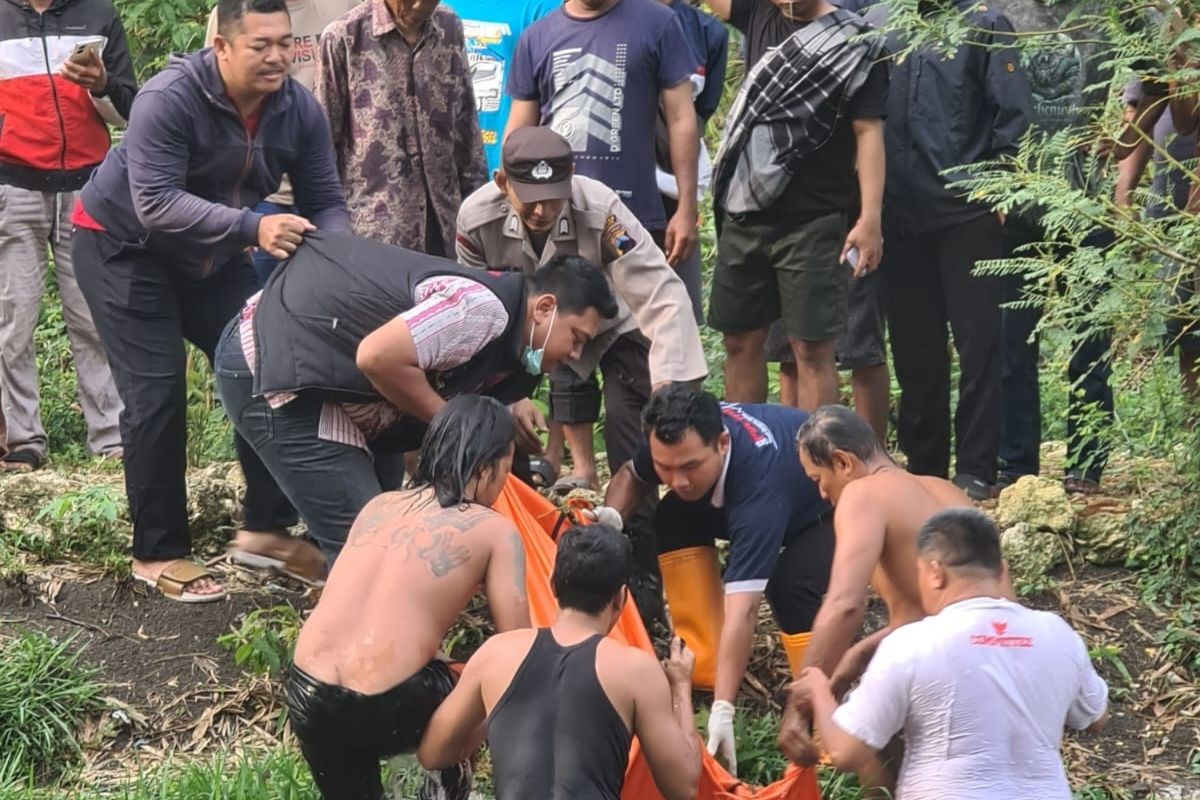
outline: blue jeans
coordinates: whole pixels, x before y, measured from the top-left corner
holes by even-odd
[[[261,248],[255,248],[252,257],[253,268],[258,278],[259,286],[264,286],[268,279],[280,262]],[[263,200],[254,208],[255,212],[265,215],[284,214],[296,214],[295,206],[283,206]]]
[[[237,317],[226,328],[217,347],[215,363],[216,382],[222,404],[237,431],[246,440],[307,523],[310,535],[332,565],[344,544],[352,524],[363,507],[381,492],[400,488],[403,478],[402,454],[375,455],[363,449],[318,438],[318,429],[324,400],[314,392],[300,392],[296,399],[275,410],[261,396],[253,396],[253,379],[242,350]]]

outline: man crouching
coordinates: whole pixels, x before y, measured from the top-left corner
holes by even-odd
[[[409,491],[383,493],[366,505],[356,520],[316,609],[301,631],[286,689],[291,723],[323,797],[375,800],[384,796],[379,763],[382,758],[414,751],[434,711],[454,686],[450,666],[438,656],[443,638],[482,583],[498,631],[530,626],[524,579],[524,549],[513,523],[491,510],[510,472],[515,428],[509,410],[494,399],[466,394],[449,401],[434,418],[423,440],[419,468]],[[469,763],[427,775],[420,797],[467,798],[472,784]]]

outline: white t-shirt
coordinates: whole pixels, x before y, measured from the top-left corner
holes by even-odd
[[[897,629],[881,643],[860,684],[832,717],[840,728],[874,749],[882,749],[902,728],[907,742],[897,788],[897,800],[1071,800],[1059,747],[1065,725],[1082,730],[1101,718],[1107,706],[1108,687],[1093,669],[1083,641],[1058,615],[1030,610],[1001,598],[975,598],[950,605],[938,614]]]

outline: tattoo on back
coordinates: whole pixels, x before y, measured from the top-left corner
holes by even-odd
[[[420,558],[426,561],[435,577],[443,577],[456,567],[466,563],[470,557],[469,549],[453,542],[454,533],[436,532],[431,532],[432,541],[424,545],[418,545],[417,552]]]
[[[378,496],[361,512],[350,533],[346,547],[351,548],[369,547],[402,551],[402,559],[407,562],[415,555],[426,564],[434,577],[441,578],[470,561],[471,549],[459,540],[457,535],[470,532],[488,519],[492,512],[476,507],[466,509],[458,507],[445,508],[416,506],[410,493],[397,493]]]

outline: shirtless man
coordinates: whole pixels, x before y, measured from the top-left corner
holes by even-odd
[[[694,656],[676,636],[664,671],[652,654],[607,638],[628,599],[628,581],[634,565],[632,542],[615,527],[600,524],[570,528],[560,541],[551,584],[561,610],[551,628],[517,631],[492,637],[471,657],[456,688],[433,716],[417,755],[427,769],[463,762],[482,741],[485,721],[497,800],[529,800],[554,797],[617,800],[621,793],[632,736],[638,737],[656,785],[666,800],[685,800],[696,796],[701,764],[700,745],[694,727],[691,686]]]
[[[894,628],[924,618],[916,571],[916,537],[922,525],[934,514],[948,508],[973,506],[966,494],[949,481],[935,477],[912,475],[895,465],[868,424],[845,406],[822,406],[798,430],[796,442],[802,467],[824,497],[834,504],[835,550],[828,589],[815,619],[803,667],[818,667],[831,678],[835,695],[839,697],[864,670],[879,642]],[[783,753],[800,765],[813,765],[820,754],[810,735],[809,696],[799,681],[790,686],[778,743]],[[872,586],[885,602],[889,615],[888,625],[851,648],[851,643],[862,623],[868,601],[867,586]]]
[[[384,797],[378,762],[384,757],[413,752],[437,705],[450,694],[454,682],[448,665],[438,657],[443,638],[482,583],[498,631],[530,626],[524,579],[524,551],[519,534],[508,519],[491,510],[509,474],[513,455],[514,423],[510,410],[494,399],[469,394],[450,399],[434,417],[422,444],[420,464],[410,491],[384,493],[369,502],[355,522],[318,605],[300,632],[286,690],[291,723],[323,797],[374,800]],[[428,775],[420,797],[467,798],[472,784],[469,763]]]

